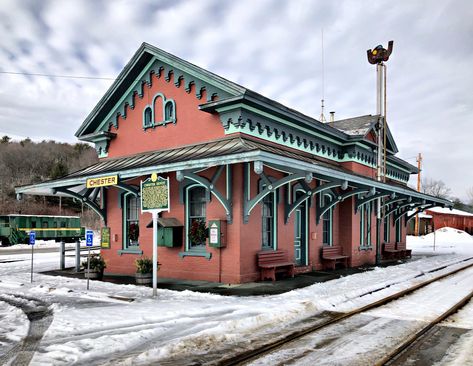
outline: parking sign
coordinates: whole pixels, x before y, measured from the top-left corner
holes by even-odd
[[[36,234],[34,231],[31,231],[29,234],[29,243],[30,245],[34,245],[35,244],[35,240]]]
[[[87,247],[91,247],[93,244],[93,231],[91,230],[86,230],[86,245]]]

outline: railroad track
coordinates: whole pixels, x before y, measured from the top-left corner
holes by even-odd
[[[473,290],[443,313],[406,339],[399,345],[378,362],[377,361],[376,366],[391,365],[395,364],[400,357],[410,352],[421,343],[425,335],[441,322],[446,320],[470,302],[473,297]]]
[[[473,267],[473,263],[469,263],[454,270],[434,277],[423,282],[361,307],[347,313],[333,314],[328,319],[303,329],[295,331],[266,344],[254,348],[230,357],[221,359],[216,362],[210,362],[207,364],[214,364],[222,366],[239,365],[255,360],[270,354],[285,345],[310,334],[316,332],[354,316],[373,309],[383,306],[390,302],[410,294],[435,282],[454,275],[469,268]],[[394,349],[386,354],[376,365],[383,365],[391,363],[399,357],[402,353],[407,351],[412,344],[437,324],[456,312],[473,298],[473,291],[458,302],[438,317],[424,326],[409,337]]]

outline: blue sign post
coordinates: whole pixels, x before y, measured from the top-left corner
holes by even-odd
[[[93,231],[91,230],[86,230],[86,246],[88,247],[88,251],[87,270],[87,290],[89,290],[89,286],[90,270],[90,247],[92,247],[93,243]]]
[[[93,231],[91,230],[87,230],[86,233],[86,246],[89,247],[93,246]]]
[[[34,247],[35,243],[36,235],[35,231],[31,231],[29,234],[29,243],[31,246],[32,251],[31,252],[31,284],[33,281],[33,259]]]

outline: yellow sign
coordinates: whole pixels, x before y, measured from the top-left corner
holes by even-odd
[[[105,248],[109,249],[110,247],[110,228],[108,227],[102,227],[101,230],[101,248]]]
[[[115,185],[118,183],[118,178],[117,174],[112,176],[107,176],[96,178],[90,178],[86,180],[86,187],[88,188],[92,188],[108,186]]]

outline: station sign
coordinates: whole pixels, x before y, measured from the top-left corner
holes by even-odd
[[[93,231],[91,230],[86,230],[86,246],[89,247],[93,246]]]
[[[31,231],[29,234],[29,244],[31,245],[35,245],[36,234],[35,231]]]
[[[155,173],[153,173],[152,176],[141,183],[141,204],[142,212],[163,211],[169,211],[170,207],[169,196],[169,178],[164,178],[160,177]]]
[[[118,184],[118,175],[110,175],[112,176],[108,176],[93,178],[88,178],[86,181],[86,188],[93,188],[109,186]]]

